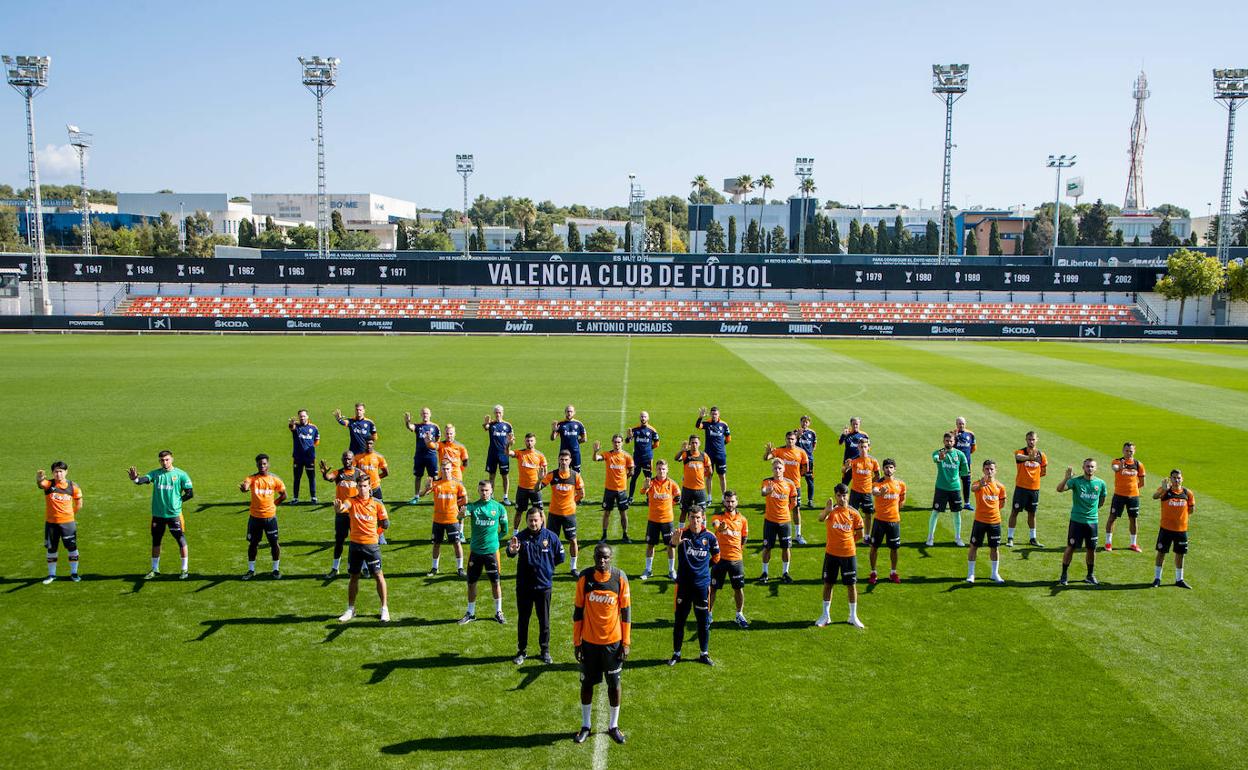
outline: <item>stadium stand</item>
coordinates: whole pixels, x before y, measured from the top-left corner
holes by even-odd
[[[119,307],[118,314],[132,316],[235,317],[283,317],[424,318],[461,318],[468,304],[466,301],[437,298],[409,298],[375,297],[361,298],[337,297],[210,296],[134,296]]]

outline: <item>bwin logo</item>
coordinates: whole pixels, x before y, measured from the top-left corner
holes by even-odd
[[[720,329],[720,333],[734,333],[743,334],[748,333],[749,328],[748,324],[742,323],[733,324],[725,323],[721,323]]]
[[[74,276],[82,276],[82,263],[73,263],[74,271]]]
[[[505,332],[530,332],[534,330],[534,325],[529,322],[517,322],[507,321],[505,325]]]

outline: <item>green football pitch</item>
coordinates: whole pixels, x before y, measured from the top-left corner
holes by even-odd
[[[9,766],[195,767],[516,766],[590,767],[807,766],[1243,766],[1248,745],[1248,638],[1242,455],[1248,433],[1248,347],[1194,345],[616,338],[7,336],[0,339],[0,394],[10,415],[0,440],[7,471],[0,483],[0,763]],[[672,587],[665,578],[633,583],[634,652],[624,671],[623,747],[597,735],[583,746],[570,742],[580,717],[570,621],[573,584],[565,572],[555,580],[553,665],[511,663],[516,645],[511,564],[503,586],[510,625],[454,623],[465,610],[465,584],[453,574],[430,578],[430,506],[408,506],[412,444],[401,415],[428,405],[437,423],[455,422],[474,459],[468,486],[481,475],[483,415],[500,402],[519,433],[535,431],[548,458],[557,454],[548,429],[570,401],[594,438],[605,441],[648,409],[669,459],[692,430],[698,406],[718,405],[731,428],[729,481],[742,495],[755,538],[745,554],[748,577],[758,575],[763,447],[809,413],[821,438],[816,457],[817,496],[829,496],[841,453],[835,439],[851,414],[861,416],[878,458],[894,457],[911,493],[902,517],[901,584],[859,585],[862,631],[840,622],[818,630],[823,531],[811,513],[804,530],[811,544],[794,552],[793,585],[746,586],[747,631],[731,625],[731,593],[723,594],[710,639],[717,667],[663,665],[671,652]],[[262,450],[289,483],[287,418],[306,407],[323,434],[320,455],[332,461],[347,443],[331,412],[364,400],[394,474],[383,484],[394,521],[383,551],[393,622],[381,625],[371,584],[361,585],[360,618],[340,625],[347,580],[326,581],[333,514],[326,504],[281,509],[284,579],[272,581],[262,546],[256,580],[244,583],[246,496],[236,488]],[[1142,503],[1139,554],[1127,551],[1127,520],[1119,521],[1114,553],[1098,553],[1099,586],[1055,587],[1070,500],[1054,490],[1065,467],[1094,456],[1113,489],[1108,464],[1128,438],[1136,442],[1153,490],[1165,472],[1179,466],[1197,497],[1186,576],[1196,590],[1175,589],[1172,556],[1161,589],[1151,589],[1158,504]],[[997,458],[1007,488],[1013,483],[1012,452],[1034,428],[1051,460],[1040,507],[1040,548],[1002,549],[1003,587],[986,582],[988,554],[979,556],[980,583],[965,585],[966,551],[953,545],[950,515],[942,516],[936,547],[923,547],[935,470],[929,456],[960,414],[980,439],[976,459]],[[178,581],[176,552],[166,541],[163,578],[146,583],[150,489],[131,486],[125,468],[151,469],[165,447],[194,479],[196,496],[186,507],[192,578]],[[61,580],[43,586],[42,500],[33,475],[63,458],[86,495],[79,526],[83,582]],[[643,545],[617,546],[617,564],[634,577],[643,567]],[[596,541],[600,513],[588,504],[579,516],[583,536]],[[601,500],[602,466],[586,463],[588,498]],[[845,620],[845,589],[835,587],[832,620]],[[641,536],[645,512],[634,508],[630,535]],[[595,727],[605,728],[605,700],[599,687]]]

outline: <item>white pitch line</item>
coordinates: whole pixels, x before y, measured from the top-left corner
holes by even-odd
[[[626,352],[623,377],[623,385],[621,405],[619,412],[620,416],[619,428],[621,432],[625,429],[630,367],[631,357],[631,337],[626,337]]]

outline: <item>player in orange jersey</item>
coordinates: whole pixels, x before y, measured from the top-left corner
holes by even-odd
[[[547,486],[551,487],[551,499],[546,527],[557,536],[563,536],[568,546],[570,571],[574,576],[577,572],[577,563],[579,548],[577,533],[577,507],[584,497],[584,483],[580,473],[572,468],[572,456],[569,450],[561,450],[558,457],[558,466],[556,470],[546,474],[540,482],[538,491]]]
[[[874,511],[873,485],[882,480],[880,463],[869,454],[871,444],[869,438],[862,438],[858,444],[859,452],[858,456],[845,461],[842,468],[843,474],[848,473],[850,479],[848,505],[863,514],[867,535],[873,533],[872,519]]]
[[[1007,534],[1007,546],[1013,548],[1016,521],[1020,512],[1026,509],[1029,531],[1029,544],[1034,547],[1042,547],[1037,538],[1036,521],[1041,483],[1040,479],[1047,474],[1047,455],[1037,447],[1038,437],[1036,431],[1028,431],[1025,437],[1026,445],[1014,453],[1017,470],[1015,487],[1013,492]]]
[[[446,438],[440,441],[428,441],[429,448],[437,451],[439,468],[445,460],[450,459],[453,465],[453,476],[456,480],[463,481],[463,472],[469,465],[469,454],[467,448],[455,440],[456,430],[453,424],[448,423],[445,427]]]
[[[898,551],[901,543],[900,530],[900,510],[906,499],[907,484],[895,477],[896,463],[892,458],[886,458],[882,463],[883,477],[872,487],[872,493],[877,502],[870,537],[870,548],[869,555],[871,571],[868,582],[873,586],[877,581],[877,553],[880,546],[886,543],[890,551],[890,582],[901,583],[898,571]]]
[[[627,510],[631,502],[626,489],[635,466],[633,456],[622,450],[623,436],[617,433],[612,436],[612,449],[602,453],[600,442],[594,441],[593,461],[605,463],[606,469],[603,502],[602,536],[599,542],[607,542],[610,517],[613,508],[618,508],[624,543],[631,543],[627,530]]]
[[[1129,519],[1129,527],[1131,542],[1129,549],[1134,552],[1141,552],[1138,542],[1137,521],[1139,509],[1140,491],[1145,483],[1145,466],[1135,458],[1135,446],[1133,442],[1126,442],[1123,446],[1123,453],[1121,457],[1114,460],[1111,466],[1115,477],[1114,488],[1106,530],[1105,551],[1112,551],[1113,528],[1116,520],[1125,512]]]
[[[723,511],[712,519],[711,528],[719,543],[722,558],[712,566],[712,580],[708,611],[713,611],[717,591],[730,579],[736,606],[735,622],[743,629],[750,627],[744,613],[744,587],[746,580],[743,558],[744,548],[748,535],[748,520],[737,512],[738,500],[735,491],[727,490],[722,497]]]
[[[865,627],[857,615],[857,595],[856,542],[861,537],[864,527],[864,522],[860,514],[848,504],[848,486],[839,483],[834,489],[835,497],[829,499],[820,517],[820,522],[826,522],[827,537],[822,575],[823,581],[823,612],[814,624],[820,628],[830,624],[830,608],[833,586],[839,573],[841,579],[847,590],[849,616],[847,620],[848,624],[860,628]]]
[[[673,530],[674,506],[679,505],[681,496],[679,485],[668,477],[668,465],[665,459],[658,459],[655,464],[655,476],[647,481],[644,492],[648,502],[648,516],[645,540],[646,544],[645,570],[640,576],[640,580],[648,580],[652,575],[652,566],[655,546],[662,542],[666,546],[669,566],[668,578],[674,581],[676,577],[674,549],[670,543]]]
[[[389,476],[388,465],[384,457],[375,451],[376,439],[370,438],[366,440],[366,451],[355,455],[353,461],[356,466],[367,473],[369,477],[372,498],[379,501],[384,501],[381,486],[381,480]],[[381,544],[385,544],[383,539]]]
[[[762,571],[756,583],[766,585],[770,577],[768,573],[772,550],[778,540],[781,550],[783,571],[780,580],[785,584],[794,582],[789,574],[792,540],[792,513],[796,509],[798,497],[797,485],[785,476],[785,461],[776,457],[772,462],[772,474],[761,482],[761,494],[765,501],[763,538]]]
[[[683,464],[683,474],[681,489],[681,509],[680,522],[683,527],[689,512],[694,506],[705,507],[710,501],[710,488],[709,481],[713,468],[712,461],[709,455],[701,451],[701,438],[695,434],[682,443],[681,448],[673,460]]]
[[[1175,586],[1188,589],[1193,588],[1184,579],[1184,563],[1188,548],[1188,520],[1195,508],[1195,497],[1191,490],[1183,486],[1183,476],[1180,470],[1174,469],[1152,497],[1161,501],[1161,521],[1156,547],[1155,577],[1151,587],[1160,587],[1165,555],[1173,546],[1175,557]]]
[[[627,739],[618,726],[621,697],[620,679],[623,663],[629,656],[631,645],[631,597],[628,580],[624,572],[612,566],[613,551],[610,545],[601,542],[594,548],[594,566],[579,574],[574,597],[573,638],[575,657],[580,666],[582,726],[574,736],[574,743],[583,744],[591,733],[593,692],[596,685],[605,678],[610,708],[608,734],[616,743],[622,744]],[[661,459],[659,465],[666,466]]]
[[[428,576],[438,575],[441,549],[441,545],[444,539],[450,543],[455,556],[458,577],[466,577],[462,545],[463,537],[461,522],[467,505],[466,489],[462,482],[453,477],[453,462],[448,458],[442,462],[441,473],[438,479],[428,478],[421,493],[422,497],[432,492],[434,496],[434,507],[432,525],[432,563]]]
[[[536,434],[530,432],[525,435],[523,450],[508,449],[509,455],[517,459],[518,470],[517,479],[516,513],[512,533],[518,533],[521,528],[521,518],[531,506],[543,507],[542,497],[539,491],[540,481],[547,473],[547,460],[543,453],[536,449]]]
[[[382,502],[372,498],[369,481],[366,476],[359,487],[359,494],[345,500],[335,500],[334,507],[337,512],[348,517],[350,525],[348,560],[348,571],[350,575],[347,610],[337,619],[341,622],[347,622],[356,616],[355,602],[358,595],[358,584],[361,572],[365,567],[375,579],[377,591],[380,601],[380,621],[389,622],[387,585],[382,569],[378,534],[388,526],[388,515]]]
[[[785,445],[777,449],[769,441],[765,446],[763,461],[769,461],[777,458],[784,462],[784,476],[794,484],[798,491],[798,505],[793,508],[792,515],[794,529],[793,540],[798,546],[807,544],[801,532],[801,515],[800,494],[802,478],[809,472],[810,459],[805,450],[798,446],[797,442],[799,435],[798,431],[788,431],[785,435]]]
[[[81,488],[67,477],[68,464],[58,460],[51,465],[53,479],[48,479],[42,469],[38,470],[36,476],[37,485],[45,494],[45,546],[48,574],[42,583],[46,585],[55,581],[59,546],[63,541],[69,558],[72,582],[80,582],[79,569],[79,555],[76,526],[76,514],[82,509],[83,499]]]
[[[978,549],[987,541],[990,549],[991,569],[991,578],[994,583],[1000,584],[1005,582],[999,573],[999,549],[1001,538],[1001,510],[1005,503],[1007,490],[996,478],[996,463],[989,459],[982,463],[983,476],[970,485],[971,491],[975,495],[974,518],[968,554],[968,574],[965,582],[975,583],[975,566]]]
[[[282,480],[269,472],[269,456],[263,453],[256,456],[255,461],[257,472],[246,477],[239,485],[240,491],[250,493],[249,517],[247,527],[248,559],[248,570],[242,579],[249,580],[255,576],[255,563],[261,537],[266,538],[270,547],[272,562],[272,578],[281,579],[279,532],[276,510],[286,499],[286,488]]]

